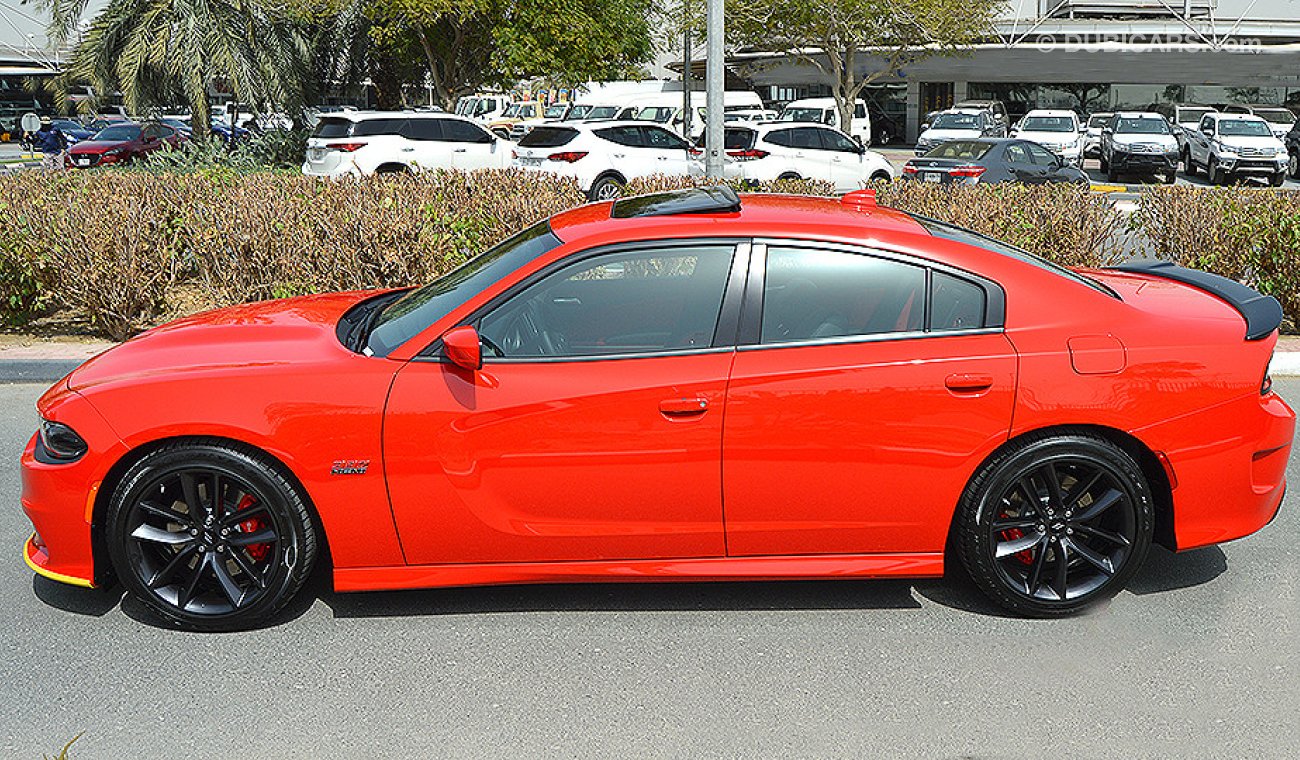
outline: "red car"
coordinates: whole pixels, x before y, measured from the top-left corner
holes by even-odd
[[[185,139],[174,127],[158,123],[139,124],[124,122],[109,125],[90,138],[76,144],[69,149],[68,161],[71,166],[79,168],[125,163],[166,147],[175,148]]]
[[[243,305],[191,317],[147,332],[81,366],[39,399],[41,426],[22,456],[23,506],[36,529],[24,552],[35,572],[65,582],[95,587],[115,579],[166,620],[191,628],[224,629],[262,624],[288,602],[317,563],[327,562],[340,591],[541,582],[938,576],[959,560],[993,600],[1018,614],[1063,615],[1118,592],[1155,541],[1180,551],[1243,537],[1269,523],[1282,502],[1295,416],[1266,376],[1282,313],[1276,301],[1226,279],[1161,263],[1074,272],[961,228],[876,206],[870,190],[833,199],[755,196],[708,188],[592,204],[543,220],[420,290],[332,294]]]

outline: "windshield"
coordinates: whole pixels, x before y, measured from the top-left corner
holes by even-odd
[[[1114,116],[1110,113],[1093,114],[1088,121],[1088,128],[1097,128],[1104,127],[1107,122]]]
[[[592,109],[592,106],[588,105],[574,105],[567,116],[567,120],[573,120],[582,119],[586,117]]]
[[[1216,110],[1209,108],[1179,108],[1177,114],[1177,120],[1179,124],[1189,124],[1193,125],[1199,123],[1203,116],[1209,113],[1214,113]]]
[[[386,356],[393,350],[470,300],[506,275],[540,255],[559,246],[562,242],[550,231],[549,220],[543,220],[466,262],[458,268],[427,285],[409,293],[385,307],[368,338],[365,352],[370,355]]]
[[[119,125],[105,128],[94,136],[94,140],[99,141],[129,141],[138,139],[141,133],[141,129],[139,125]]]
[[[567,106],[563,104],[547,106],[544,112],[544,117],[548,119],[559,119],[565,116]]]
[[[952,141],[938,147],[926,153],[924,157],[929,158],[976,160],[983,158],[992,147],[992,143],[971,141]]]
[[[1295,115],[1287,109],[1283,108],[1255,108],[1254,115],[1259,116],[1270,122],[1275,124],[1288,125],[1293,124],[1296,120]]]
[[[806,122],[821,123],[823,119],[823,109],[819,108],[813,108],[802,107],[798,108],[787,108],[782,111],[778,119],[779,121],[790,122]]]
[[[1219,134],[1226,136],[1251,136],[1272,137],[1272,132],[1264,121],[1227,119],[1219,122]]]
[[[643,107],[634,114],[633,119],[640,121],[650,121],[660,123],[665,123],[669,121],[675,109],[670,107]]]
[[[517,104],[512,104],[506,108],[502,115],[505,118],[511,118],[519,115],[520,111],[520,106]]]
[[[1164,119],[1153,117],[1137,117],[1133,118],[1119,118],[1114,133],[1131,134],[1169,134],[1167,123]]]
[[[1072,118],[1064,116],[1031,116],[1025,118],[1021,124],[1021,130],[1035,132],[1068,133],[1075,131],[1075,123]]]
[[[585,118],[589,120],[608,119],[613,118],[619,111],[619,106],[594,106],[587,114]]]
[[[980,117],[974,114],[965,114],[951,113],[937,115],[931,124],[931,129],[970,130],[977,130],[981,128]]]

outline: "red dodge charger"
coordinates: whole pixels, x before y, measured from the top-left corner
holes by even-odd
[[[211,631],[264,624],[296,594],[316,564],[327,561],[340,591],[541,582],[939,576],[958,560],[995,603],[1024,616],[1064,615],[1118,592],[1138,568],[1153,541],[1179,551],[1242,537],[1269,523],[1282,502],[1295,414],[1272,390],[1267,371],[1282,315],[1278,302],[1230,280],[1160,262],[1074,272],[965,229],[877,206],[871,190],[833,199],[743,195],[715,187],[586,205],[535,224],[422,289],[334,294],[250,304],[194,316],[146,332],[82,365],[39,399],[40,427],[22,455],[23,506],[35,528],[24,557],[38,574],[85,587],[117,582],[172,624]]]

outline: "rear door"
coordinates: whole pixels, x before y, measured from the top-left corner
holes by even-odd
[[[1017,360],[1001,329],[1003,293],[995,284],[932,264],[864,248],[772,239],[755,245],[738,349],[728,388],[722,459],[727,546],[730,556],[943,551],[949,521],[964,486],[979,462],[1009,435]]]

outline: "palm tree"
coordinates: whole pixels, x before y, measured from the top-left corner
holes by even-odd
[[[88,83],[101,92],[120,92],[128,111],[142,112],[149,108],[184,101],[190,108],[197,139],[206,135],[209,118],[209,87],[216,79],[224,82],[239,102],[276,106],[296,115],[304,108],[312,79],[312,52],[300,21],[270,12],[265,5],[247,0],[112,0],[91,21],[75,49],[64,80]],[[51,38],[67,40],[74,32],[88,0],[47,0],[52,19]]]

